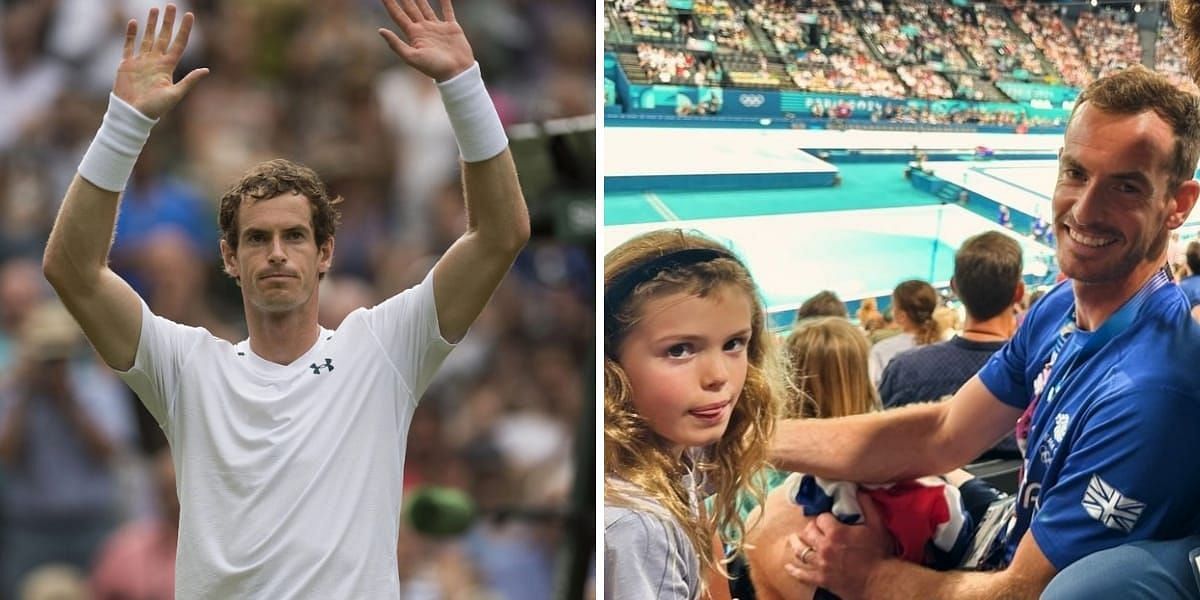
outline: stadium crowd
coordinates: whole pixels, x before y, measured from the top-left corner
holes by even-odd
[[[939,9],[944,10],[943,6],[914,2],[894,2],[885,7],[877,1],[864,5],[860,2],[854,4],[863,22],[863,33],[879,47],[885,60],[895,64],[917,65],[939,63],[952,70],[961,70],[967,67],[966,61],[947,31],[936,23]]]
[[[1081,40],[1089,40],[1088,44],[1081,44],[1085,58],[1092,72],[1097,77],[1103,77],[1132,65],[1141,64],[1141,47],[1138,40],[1137,29],[1130,12],[1107,8],[1097,13],[1085,11],[1080,14],[1075,27],[1075,38]]]
[[[1065,25],[1057,10],[1050,6],[1026,2],[1020,9],[1013,11],[1013,16],[1019,26],[1026,35],[1030,37],[1034,44],[1061,73],[1063,81],[1069,85],[1080,87],[1084,86],[1094,78],[1084,62],[1081,48],[1073,31]]]
[[[210,67],[211,75],[156,127],[125,194],[111,257],[114,269],[129,281],[157,314],[235,342],[246,337],[238,287],[220,271],[215,203],[244,170],[259,161],[282,156],[313,167],[345,201],[332,274],[322,284],[320,325],[334,329],[351,310],[374,304],[420,281],[436,257],[466,228],[457,147],[434,83],[402,65],[374,31],[391,22],[375,0],[240,2],[228,0],[174,0],[198,18],[183,68]],[[135,396],[98,360],[52,294],[42,275],[41,256],[58,204],[104,112],[129,18],[142,19],[154,3],[143,0],[23,0],[0,4],[0,473],[0,598],[40,598],[57,589],[55,598],[170,598],[178,506],[164,437]],[[593,250],[560,240],[544,221],[484,313],[441,370],[412,421],[404,484],[407,493],[430,484],[468,491],[484,514],[544,514],[548,519],[482,519],[463,537],[440,540],[403,526],[396,554],[404,598],[550,598],[574,468],[572,443],[585,406],[585,364],[593,347]],[[505,125],[594,113],[594,6],[586,2],[527,3],[457,0],[456,7]]]
[[[887,98],[952,99],[980,101],[1008,101],[992,84],[1010,79],[1082,87],[1099,77],[1140,62],[1142,53],[1131,9],[1123,7],[1068,9],[1030,0],[963,6],[941,0],[850,1],[816,0],[798,3],[785,0],[736,0],[696,3],[691,11],[671,8],[664,1],[612,0],[607,4],[627,21],[648,81],[685,84],[698,73],[693,64],[704,61],[707,85],[723,84]],[[1166,73],[1180,73],[1180,55],[1156,50],[1158,68]],[[1157,48],[1170,48],[1176,33],[1164,14]],[[687,35],[697,35],[697,29],[716,44],[708,49],[696,49],[686,45]],[[606,44],[621,51],[621,34],[606,25]],[[1196,84],[1177,74],[1172,81],[1189,89]],[[756,69],[740,68],[760,61],[767,62]]]
[[[1186,75],[1184,58],[1175,49],[1180,47],[1180,32],[1171,22],[1165,22],[1161,30],[1155,46],[1155,70],[1163,74],[1176,86],[1200,95],[1200,88],[1191,78]]]

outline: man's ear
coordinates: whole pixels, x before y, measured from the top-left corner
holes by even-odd
[[[228,244],[226,240],[220,239],[220,249],[225,273],[234,279],[240,284],[240,277],[238,269],[238,261],[236,251]]]
[[[318,274],[324,274],[331,268],[335,245],[334,236],[330,236],[325,242],[318,247]]]
[[[1195,205],[1200,194],[1200,182],[1194,179],[1183,182],[1179,185],[1172,197],[1173,206],[1167,216],[1166,225],[1169,229],[1176,229],[1184,223]]]

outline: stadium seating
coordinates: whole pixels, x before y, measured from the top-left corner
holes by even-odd
[[[661,0],[606,0],[606,48],[617,55],[632,84],[670,84],[803,92],[864,98],[973,101],[1014,104],[1012,111],[994,106],[982,111],[976,108],[855,111],[855,118],[904,123],[949,124],[985,124],[1018,127],[1061,124],[1062,114],[1044,114],[1045,110],[1064,110],[1077,92],[1028,95],[1022,85],[1075,91],[1099,77],[1139,62],[1142,53],[1131,11],[1106,7],[1066,9],[1020,0],[978,4],[944,0]],[[1183,72],[1182,60],[1176,51],[1175,30],[1165,22],[1156,51],[1157,67],[1178,85],[1200,92]],[[804,117],[824,117],[825,111],[805,112]]]

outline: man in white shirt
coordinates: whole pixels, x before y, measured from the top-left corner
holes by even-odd
[[[168,436],[174,453],[181,510],[175,590],[179,598],[395,598],[399,592],[395,553],[406,435],[416,403],[439,364],[476,318],[529,236],[528,216],[504,133],[449,0],[442,0],[442,18],[423,0],[384,0],[386,9],[407,40],[384,28],[379,34],[407,64],[437,81],[460,146],[469,230],[447,250],[422,283],[370,309],[355,311],[333,332],[317,325],[318,282],[332,265],[337,203],[312,171],[281,159],[255,166],[221,201],[222,253],[225,271],[241,285],[249,339],[235,345],[154,315],[136,293],[106,265],[120,193],[153,124],[208,72],[197,68],[175,84],[171,76],[187,43],[194,16],[186,14],[172,40],[176,7],[167,5],[159,33],[157,8],[150,12],[142,42],[136,50],[137,22],[127,24],[124,53],[104,122],[67,193],[46,249],[43,271],[102,357],[137,393]]]

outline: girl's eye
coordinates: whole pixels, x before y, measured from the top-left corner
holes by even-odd
[[[740,351],[746,347],[747,341],[745,338],[735,338],[730,340],[725,344],[724,349],[726,351]]]
[[[674,358],[682,358],[688,356],[692,351],[690,344],[680,343],[682,344],[676,344],[669,347],[666,352],[667,356]]]

